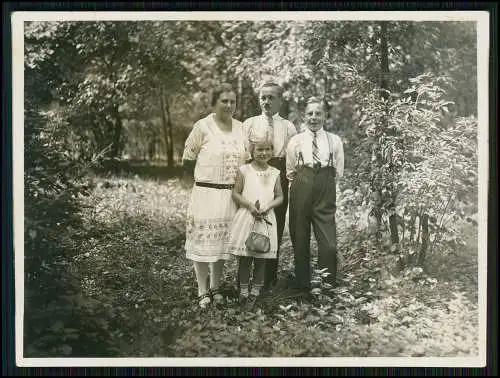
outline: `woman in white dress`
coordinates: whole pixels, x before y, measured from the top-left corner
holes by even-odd
[[[186,235],[185,249],[187,258],[193,261],[198,287],[199,305],[204,308],[213,301],[220,305],[224,299],[219,290],[225,260],[232,258],[227,249],[230,227],[237,208],[231,196],[234,185],[237,168],[244,163],[248,156],[241,122],[233,118],[236,106],[236,93],[230,85],[223,84],[213,92],[212,101],[214,112],[196,122],[186,141],[183,156],[183,164],[187,175],[194,178],[194,184],[187,210]]]

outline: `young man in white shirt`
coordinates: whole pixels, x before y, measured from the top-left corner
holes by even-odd
[[[311,98],[307,104],[305,112],[305,121],[307,129],[293,137],[288,144],[286,161],[287,167],[287,177],[290,182],[289,227],[292,243],[294,250],[295,276],[297,285],[300,290],[309,293],[311,288],[310,257],[311,224],[318,244],[318,261],[320,269],[327,268],[330,274],[326,281],[335,286],[337,266],[336,224],[335,220],[336,204],[336,178],[343,176],[344,166],[344,157],[343,144],[341,138],[335,134],[324,130],[326,116],[323,102],[315,98]]]
[[[248,140],[252,136],[259,138],[267,133],[272,135],[273,145],[273,156],[268,164],[280,170],[281,185],[283,190],[284,199],[282,205],[274,209],[277,223],[278,241],[278,253],[277,258],[266,262],[266,267],[264,285],[264,291],[271,288],[277,283],[277,271],[279,255],[279,248],[282,238],[285,225],[285,221],[288,204],[288,181],[286,175],[286,148],[289,141],[293,136],[297,134],[296,128],[292,122],[283,118],[278,114],[282,103],[282,89],[274,80],[263,84],[259,91],[259,102],[262,112],[260,115],[248,118],[244,121],[243,126]]]

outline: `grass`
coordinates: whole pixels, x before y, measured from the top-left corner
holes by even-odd
[[[314,304],[299,301],[287,292],[287,278],[293,270],[293,255],[288,232],[286,227],[279,266],[279,289],[261,302],[260,307],[252,312],[243,312],[233,300],[236,264],[234,260],[226,264],[224,280],[226,294],[229,302],[225,308],[202,310],[197,307],[197,286],[191,262],[184,257],[184,218],[189,192],[181,188],[177,179],[161,180],[148,180],[136,178],[96,178],[92,195],[85,200],[89,206],[84,214],[87,237],[81,243],[81,253],[74,257],[70,265],[72,273],[81,283],[82,297],[98,301],[108,311],[98,319],[107,333],[112,355],[116,357],[213,357],[382,356],[473,356],[478,354],[476,281],[464,281],[460,277],[477,275],[474,244],[453,256],[429,256],[442,266],[448,258],[447,266],[458,258],[470,262],[462,264],[460,273],[437,269],[430,275],[413,268],[394,276],[381,268],[381,261],[392,258],[359,235],[350,233],[339,215],[339,244],[344,256],[342,268],[342,285],[333,293],[321,283],[321,275],[316,275],[322,290]]]

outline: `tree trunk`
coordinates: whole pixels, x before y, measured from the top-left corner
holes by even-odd
[[[283,118],[288,119],[290,111],[290,104],[288,100],[283,99],[282,104],[280,111],[280,114]]]
[[[380,38],[381,42],[380,46],[381,72],[380,83],[380,87],[384,90],[388,90],[389,64],[388,54],[387,27],[387,22],[381,22],[380,25],[381,30],[380,33]],[[388,93],[383,90],[382,95],[383,99],[388,99]]]
[[[118,105],[114,105],[116,106],[113,106],[113,114],[115,121],[113,133],[113,138],[112,143],[113,143],[111,151],[111,157],[113,158],[118,157],[121,153],[122,149],[121,142],[121,137],[123,129],[123,125],[118,109]]]
[[[237,91],[238,89],[237,98],[237,103],[238,109],[236,113],[237,117],[240,121],[244,121],[243,116],[243,80],[241,75],[239,75],[238,78],[238,82]]]
[[[428,221],[429,217],[427,214],[423,214],[422,219],[422,242],[418,260],[418,264],[421,266],[424,264],[428,245],[429,239],[429,232]]]
[[[391,236],[391,240],[392,244],[396,244],[399,243],[398,227],[397,222],[397,214],[393,213],[389,218],[389,223]]]
[[[389,85],[388,81],[389,75],[388,39],[387,23],[383,21],[380,25],[381,31],[380,30],[381,43],[380,48],[381,70],[380,86],[383,91],[381,95],[386,101],[388,98]],[[395,244],[399,243],[399,236],[397,224],[397,214],[393,213],[389,218],[389,222],[391,237],[391,242]],[[386,107],[386,116],[384,119],[384,126],[387,133],[388,131],[389,109]],[[390,181],[391,186],[395,179],[395,173],[392,169],[388,172],[388,177],[392,178]],[[391,193],[392,201],[392,211],[396,203],[397,197],[395,193]],[[391,150],[389,156],[390,162],[392,167],[392,152]]]
[[[419,220],[418,231],[416,240],[416,244],[417,246],[420,242],[420,237],[422,226],[422,211],[419,215]]]
[[[173,154],[172,131],[172,125],[170,111],[169,107],[168,98],[164,98],[163,88],[161,88],[160,93],[160,98],[161,112],[163,131],[166,151],[167,157],[167,167],[173,167]]]
[[[400,218],[401,222],[402,230],[401,242],[404,244],[405,239],[406,225],[404,217],[404,215]]]
[[[410,245],[413,245],[415,233],[415,229],[416,217],[417,217],[416,213],[412,213],[410,220]]]
[[[174,153],[173,132],[173,127],[171,115],[170,111],[170,107],[168,99],[168,95],[165,99],[165,102],[168,119],[168,139],[170,144],[168,148],[167,165],[169,167],[173,167],[174,165]]]

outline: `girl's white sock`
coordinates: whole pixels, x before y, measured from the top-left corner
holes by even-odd
[[[249,285],[247,284],[240,284],[240,294],[243,296],[248,297],[249,295]]]
[[[251,292],[251,295],[257,296],[260,295],[261,290],[263,286],[262,284],[253,284]]]

